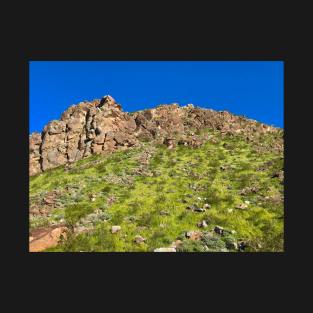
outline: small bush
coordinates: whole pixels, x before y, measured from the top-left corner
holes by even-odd
[[[225,242],[218,237],[213,237],[210,235],[205,235],[202,239],[203,244],[205,244],[208,248],[209,250],[207,251],[213,251],[211,252],[217,251],[221,251],[221,250],[226,248],[226,246]]]
[[[184,219],[188,216],[188,212],[186,210],[182,212],[178,217],[178,218],[180,221]]]
[[[102,192],[107,193],[109,193],[111,191],[111,187],[109,186],[105,186],[102,190]]]
[[[177,248],[177,252],[204,252],[205,250],[203,242],[194,240],[184,240]]]
[[[68,224],[73,226],[76,222],[78,222],[81,218],[90,213],[92,213],[93,209],[86,203],[78,203],[80,204],[76,204],[68,206],[65,210],[65,219]]]
[[[152,213],[145,213],[139,218],[141,219],[139,219],[137,224],[140,226],[144,226],[148,227],[152,225],[152,222],[154,217]]]
[[[62,244],[58,247],[56,251],[60,250],[67,252],[93,252],[98,251],[96,252],[116,251],[116,239],[105,226],[101,226],[93,232],[84,234],[80,234],[76,236],[69,234],[68,239]],[[52,249],[47,250],[50,251],[54,251],[53,247]]]
[[[113,224],[118,225],[123,222],[125,216],[124,215],[121,211],[115,211],[114,214],[112,214],[111,220]]]
[[[165,231],[157,230],[156,230],[150,238],[149,241],[149,246],[153,248],[153,249],[161,246],[165,246],[170,244],[173,240],[172,239]]]

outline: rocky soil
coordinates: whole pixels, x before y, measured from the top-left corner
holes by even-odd
[[[30,188],[29,216],[30,222],[30,251],[70,251],[81,252],[104,251],[189,252],[234,252],[283,251],[283,185],[284,177],[283,154],[283,130],[223,111],[219,112],[190,105],[181,108],[178,104],[161,105],[155,108],[131,113],[123,112],[121,106],[109,95],[100,100],[88,101],[72,106],[63,113],[60,120],[48,123],[42,132],[30,134],[30,156],[29,160]]]

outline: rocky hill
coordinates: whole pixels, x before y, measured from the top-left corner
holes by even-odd
[[[223,111],[218,112],[189,105],[181,107],[177,104],[161,105],[155,108],[131,113],[123,112],[122,107],[110,95],[98,100],[81,102],[68,108],[59,119],[47,124],[41,133],[31,133],[29,143],[30,206],[30,251],[201,251],[283,251],[283,130]]]

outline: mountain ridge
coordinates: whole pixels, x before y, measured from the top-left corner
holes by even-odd
[[[197,107],[190,104],[182,107],[177,104],[161,104],[152,109],[147,109],[129,113],[122,110],[122,106],[109,95],[90,101],[84,101],[70,107],[63,112],[59,120],[52,120],[46,125],[41,133],[33,132],[29,137],[29,175],[32,176],[53,168],[80,160],[93,154],[106,153],[137,146],[141,140],[154,141],[158,143],[164,143],[172,147],[178,144],[200,144],[205,138],[199,139],[194,133],[206,128],[219,131],[227,135],[240,134],[246,136],[247,140],[252,140],[263,133],[281,131],[282,129],[264,124],[251,119],[224,111],[218,111]],[[284,148],[281,143],[280,149]]]

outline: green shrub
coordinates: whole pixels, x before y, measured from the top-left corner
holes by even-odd
[[[194,240],[185,240],[177,247],[176,251],[179,252],[204,252],[205,250],[203,242]]]
[[[210,235],[204,235],[202,239],[201,238],[202,243],[208,247],[209,251],[215,252],[220,251],[224,249],[226,249],[226,247],[225,243],[221,238],[217,237],[213,237]]]
[[[111,214],[111,220],[113,224],[118,225],[122,223],[124,219],[125,216],[123,212],[119,211],[115,211],[115,212]]]
[[[156,146],[147,168],[155,176],[134,175],[134,169],[139,167],[138,161],[139,153],[149,145],[104,156],[91,156],[74,164],[75,173],[71,174],[60,167],[30,178],[30,205],[39,204],[49,191],[56,189],[62,192],[58,199],[61,211],[43,219],[29,219],[32,228],[64,217],[70,226],[99,207],[104,209],[104,214],[96,217],[95,230],[69,239],[51,250],[59,251],[151,251],[155,248],[169,246],[178,236],[183,242],[182,251],[204,251],[206,245],[209,252],[224,252],[227,246],[235,237],[250,243],[251,247],[244,250],[263,251],[283,251],[283,202],[279,199],[283,192],[283,187],[278,179],[271,178],[271,173],[282,169],[283,163],[282,155],[274,154],[270,150],[260,153],[253,153],[254,147],[239,136],[225,137],[217,143],[208,142],[197,149],[180,145],[169,151],[164,145]],[[230,229],[236,229],[237,233],[233,237],[226,234],[222,236],[206,236],[199,242],[186,239],[183,230],[195,229],[198,222],[206,219],[210,229],[217,225]],[[207,202],[212,205],[205,213],[193,212],[185,209],[187,205],[197,205],[201,207]],[[256,185],[261,189],[256,193],[241,195],[240,189]],[[139,245],[132,241],[137,232],[147,239],[144,243]],[[235,206],[249,199],[250,203],[247,210],[235,210]],[[123,231],[114,235],[110,233],[110,225],[121,225]],[[114,195],[117,200],[112,204],[107,203],[107,199]],[[80,187],[74,193],[64,187]],[[91,202],[88,196],[96,193],[96,200]],[[159,214],[162,210],[169,211],[170,215]],[[209,134],[218,139],[218,131]],[[264,171],[256,171],[264,165]],[[220,166],[225,166],[225,171],[220,170]],[[184,196],[191,193],[191,199]],[[96,160],[101,160],[101,163],[95,163]],[[227,186],[233,187],[228,191]]]
[[[86,215],[92,213],[93,209],[88,203],[77,203],[79,204],[74,204],[66,207],[65,212],[65,219],[68,224],[73,226],[80,219]]]
[[[137,223],[139,226],[143,226],[148,227],[152,225],[152,223],[154,216],[152,212],[149,212],[142,214]]]
[[[102,187],[102,192],[107,193],[109,193],[110,192],[112,188],[108,185],[106,186],[103,188]]]
[[[60,245],[60,247],[49,249],[46,251],[54,251],[77,252],[106,252],[113,251],[117,248],[116,239],[115,235],[112,235],[108,228],[106,226],[102,226],[90,233],[80,234],[76,236],[69,234],[68,238],[65,242]]]
[[[156,230],[149,239],[149,246],[153,249],[163,246],[167,246],[168,245],[173,241],[171,237],[166,231],[158,230]]]

